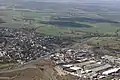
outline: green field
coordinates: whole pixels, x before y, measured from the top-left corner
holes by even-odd
[[[113,50],[111,49],[118,50],[120,49],[120,39],[116,37],[93,37],[95,38],[91,38],[91,40],[87,43],[90,45],[96,46],[107,47],[105,48],[109,49]]]
[[[70,28],[67,24],[67,27],[61,27],[55,25],[45,24],[38,23],[43,20],[48,20],[46,21],[50,20],[53,15],[54,15],[54,16],[58,14],[56,13],[49,13],[49,11],[52,11],[50,10],[49,9],[47,13],[47,9],[46,11],[37,12],[33,11],[29,11],[15,10],[17,11],[9,10],[1,10],[0,13],[0,18],[1,18],[7,23],[0,24],[0,27],[18,28],[25,27],[31,28],[32,27],[39,27],[36,31],[41,33],[44,34],[48,35],[61,36],[73,36],[77,37],[81,36],[86,35],[86,33],[80,32],[82,30],[82,31],[91,32],[96,32],[108,34],[114,34],[116,30],[120,28],[120,26],[119,28],[120,24],[110,23],[103,23],[105,22],[98,23],[82,22],[77,21],[76,23],[84,24],[86,25],[93,26],[91,27],[74,27],[76,26],[72,27],[70,25]],[[29,22],[27,22],[23,21],[23,18],[34,19],[37,21],[31,23],[30,25]],[[80,30],[80,31],[76,32],[76,30]],[[12,19],[17,19],[16,21]],[[63,15],[65,15],[64,13]],[[66,26],[66,24],[64,25]],[[87,17],[87,14],[86,15]]]
[[[13,63],[9,63],[3,64],[0,63],[0,69],[3,69],[12,67],[14,64]]]

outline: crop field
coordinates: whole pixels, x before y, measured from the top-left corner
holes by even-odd
[[[118,50],[120,47],[120,39],[119,39],[116,37],[93,37],[95,38],[91,38],[91,40],[87,43],[90,45],[98,46],[102,46],[108,48],[109,49],[113,49]]]
[[[116,30],[120,28],[119,25],[117,25],[109,23],[98,23],[94,24],[88,24],[94,26],[90,28],[83,28],[81,29],[89,32],[93,32],[97,31],[101,33],[113,34]]]
[[[97,14],[100,13],[96,11],[96,13],[91,13],[89,14],[90,10],[87,14],[86,11],[88,10],[84,9],[80,9],[64,8],[66,9],[62,9],[59,11],[56,9],[45,9],[38,11],[28,11],[20,9],[12,10],[13,9],[0,10],[0,18],[4,20],[5,23],[1,23],[0,26],[1,27],[17,28],[26,27],[31,28],[38,27],[36,31],[40,33],[48,35],[61,36],[71,36],[80,37],[88,34],[81,32],[80,31],[92,32],[96,32],[108,34],[115,34],[116,30],[119,29],[120,29],[120,23],[116,21],[111,19],[103,18],[102,15]],[[35,19],[35,21],[30,24],[29,21],[25,21],[23,20],[24,18],[27,19]],[[76,14],[73,17],[72,13]],[[79,31],[75,32],[77,31],[75,30],[81,30]],[[73,12],[75,11],[76,13]]]

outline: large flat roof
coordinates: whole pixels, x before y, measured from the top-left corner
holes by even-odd
[[[94,72],[96,72],[107,69],[113,66],[110,66],[112,65],[106,64],[104,65],[96,68],[90,69]]]
[[[96,63],[94,60],[89,60],[91,61],[87,61],[79,63],[74,64],[75,66],[79,65],[78,66],[88,65]]]
[[[99,64],[98,62],[96,63],[95,63],[88,65],[85,66],[86,69],[91,69],[99,67],[105,64]]]

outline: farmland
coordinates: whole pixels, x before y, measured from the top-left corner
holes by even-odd
[[[87,32],[102,33],[107,34],[114,35],[117,29],[119,29],[120,24],[118,18],[117,20],[115,13],[116,15],[119,11],[113,7],[111,11],[109,5],[107,6],[104,4],[100,5],[92,4],[80,4],[82,5],[74,4],[70,4],[50,3],[46,3],[42,2],[38,3],[34,2],[29,2],[27,3],[20,3],[19,6],[15,6],[15,9],[12,9],[12,7],[10,7],[3,9],[0,10],[0,18],[6,23],[2,23],[0,26],[0,27],[19,28],[23,27],[36,28],[37,26],[37,32],[47,35],[62,36],[76,36],[78,37],[83,36],[88,34],[84,32]],[[30,23],[29,19],[36,20],[31,22]],[[108,18],[109,15],[113,15],[112,16]],[[109,13],[106,12],[109,10]],[[114,14],[113,11],[113,10],[115,10]],[[37,5],[40,4],[42,5]],[[89,8],[92,7],[91,9]],[[107,16],[105,15],[108,14]],[[75,31],[78,30],[77,32]],[[100,7],[100,11],[99,9]],[[27,22],[26,20],[27,18]],[[103,6],[105,7],[102,7]]]

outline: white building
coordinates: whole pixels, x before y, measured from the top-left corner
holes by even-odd
[[[118,72],[120,69],[120,68],[114,68],[103,72],[102,74],[105,75],[107,75]]]

